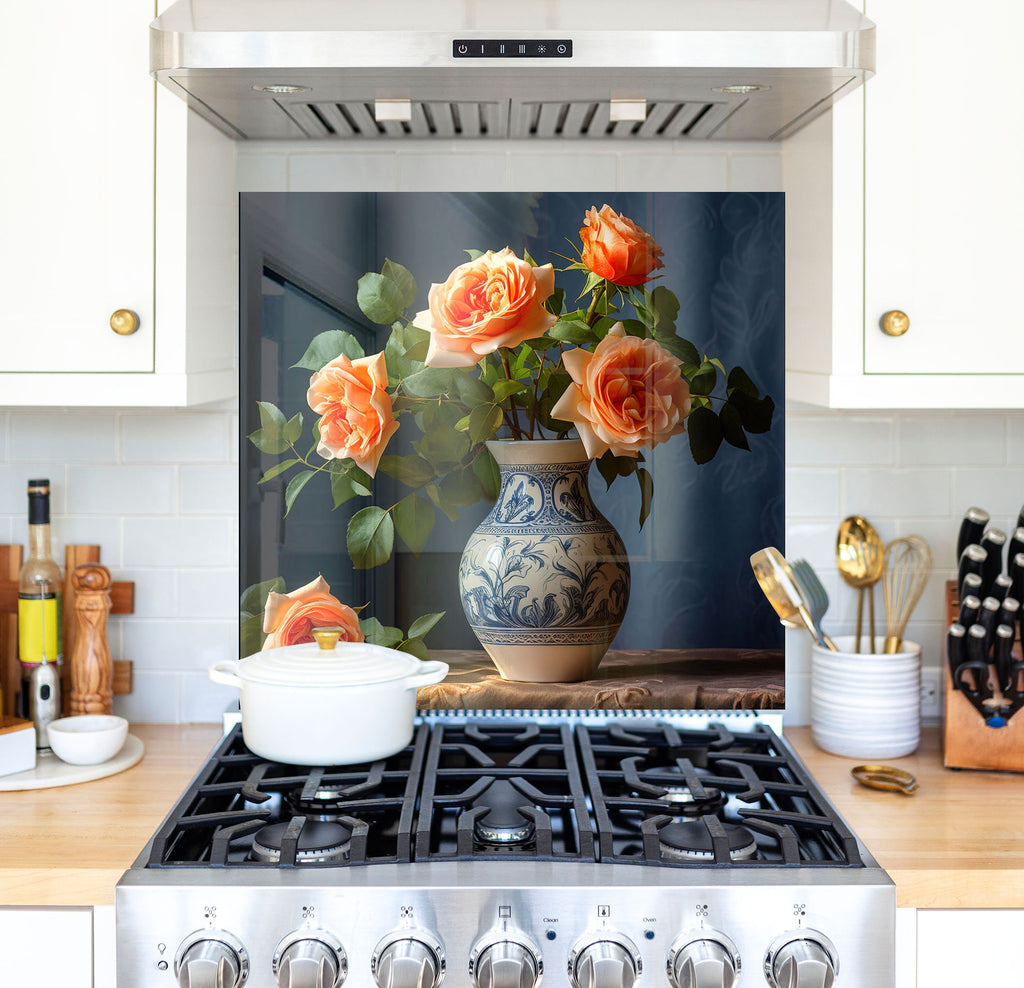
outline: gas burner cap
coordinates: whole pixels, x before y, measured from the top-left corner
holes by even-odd
[[[698,821],[671,823],[660,829],[658,835],[661,845],[663,857],[670,860],[693,862],[714,861],[712,837],[705,824]],[[756,842],[752,833],[744,827],[732,824],[722,824],[729,842],[730,857],[733,862],[748,860],[756,854]]]
[[[343,812],[347,798],[343,791],[344,787],[340,786],[320,786],[311,796],[303,798],[301,788],[288,793],[286,797],[286,805],[295,814],[309,817],[319,815],[321,820],[327,820]]]
[[[485,807],[489,810],[474,821],[474,835],[478,841],[485,844],[508,845],[525,843],[534,837],[535,829],[534,823],[519,813],[518,808],[526,803],[525,798],[507,780],[496,780],[471,804],[473,808]]]
[[[338,823],[307,820],[298,837],[296,863],[333,863],[347,860],[350,848],[351,831]],[[255,860],[271,863],[280,862],[282,840],[290,823],[282,822],[269,825],[260,829],[253,838],[252,855]]]
[[[709,788],[705,790],[705,795],[697,798],[688,786],[673,786],[657,799],[669,805],[671,812],[688,816],[696,816],[716,813],[725,806],[727,799],[719,789]]]

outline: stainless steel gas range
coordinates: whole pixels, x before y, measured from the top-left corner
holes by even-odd
[[[405,751],[373,764],[308,769],[266,762],[246,749],[237,726],[227,734],[117,888],[118,985],[140,988],[180,985],[189,988],[361,988],[433,988],[437,986],[629,988],[636,984],[697,988],[768,985],[778,988],[893,988],[895,888],[776,732],[753,713],[622,715],[449,717],[420,724]]]

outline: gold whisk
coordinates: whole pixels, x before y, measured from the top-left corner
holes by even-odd
[[[887,632],[883,650],[885,654],[894,654],[900,651],[904,634],[911,615],[922,595],[932,569],[932,551],[924,538],[916,535],[911,535],[893,540],[885,549],[885,560],[882,581],[887,624]]]

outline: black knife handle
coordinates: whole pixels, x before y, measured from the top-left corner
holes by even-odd
[[[962,600],[971,595],[976,597],[980,601],[983,596],[982,589],[983,582],[981,576],[976,573],[967,573],[958,589],[958,599]]]
[[[1012,581],[1010,577],[1000,572],[994,579],[989,589],[989,596],[1001,601],[1009,595],[1012,587]]]
[[[1008,572],[1012,582],[1011,595],[1019,600],[1024,600],[1024,552],[1015,555],[1009,563]]]
[[[957,669],[966,661],[966,650],[965,645],[966,627],[960,623],[954,623],[948,628],[946,645],[947,649],[947,660],[954,690],[960,687],[956,677]]]
[[[1016,555],[1020,553],[1024,553],[1024,526],[1018,526],[1012,535],[1007,548],[1006,558],[1008,571],[1011,562]]]
[[[967,545],[979,542],[983,532],[990,519],[989,513],[980,507],[969,507],[965,513],[959,530],[957,544],[957,559],[959,560]],[[1024,508],[1022,508],[1022,516],[1024,516]],[[1024,520],[1019,524],[1024,525]]]
[[[1024,506],[1022,506],[1018,515],[1017,523],[1016,528],[1024,528]]]
[[[968,661],[960,666],[957,671],[957,681],[962,684],[962,671],[969,668],[974,676],[975,684],[973,691],[962,686],[964,692],[983,699],[993,696],[989,682],[987,640],[987,634],[984,627],[980,624],[975,624],[968,630],[967,639],[967,655]]]
[[[981,609],[976,623],[985,629],[985,652],[987,656],[990,652],[1002,605],[1002,602],[994,597],[988,596],[982,602]]]
[[[1007,596],[1002,602],[997,625],[1008,625],[1011,629],[1015,627],[1020,614],[1020,602],[1015,598]]]
[[[982,602],[979,597],[972,594],[961,598],[961,603],[957,622],[967,628],[971,626],[977,622],[980,612]]]
[[[965,576],[969,573],[975,573],[983,578],[982,589],[988,585],[984,583],[984,571],[988,554],[986,550],[976,543],[966,546],[959,559],[957,584],[959,589],[963,587]],[[964,594],[960,593],[961,600]]]
[[[980,544],[988,554],[983,566],[982,576],[986,587],[991,587],[995,578],[1003,571],[1003,551],[1007,541],[1007,534],[1000,529],[990,528],[984,534]]]
[[[1008,696],[1011,690],[1010,671],[1012,662],[1011,653],[1015,637],[1015,630],[1011,625],[1001,624],[996,627],[995,638],[994,663],[998,685],[1003,694]]]

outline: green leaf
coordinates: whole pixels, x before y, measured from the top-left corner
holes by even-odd
[[[360,619],[359,624],[365,640],[369,643],[386,647],[395,647],[403,640],[404,636],[398,627],[384,626],[375,616],[365,619]]]
[[[734,403],[727,400],[719,411],[719,417],[722,428],[723,438],[731,445],[740,449],[749,450],[749,444],[743,429],[741,414]]]
[[[604,280],[602,277],[587,269],[587,279],[577,299],[591,292],[599,286]]]
[[[610,450],[606,450],[604,454],[596,460],[598,471],[605,480],[606,484],[606,489],[610,489],[612,483],[618,475],[614,454]]]
[[[445,611],[431,613],[425,614],[414,620],[409,629],[408,636],[409,639],[423,638],[445,615]]]
[[[351,477],[345,472],[336,472],[332,470],[331,475],[331,489],[334,509],[338,507],[357,496]]]
[[[425,368],[403,379],[403,388],[407,394],[417,397],[427,398],[436,397],[449,393],[453,390],[453,370],[445,368]]]
[[[422,364],[426,359],[429,349],[429,340],[425,340],[414,344],[405,350],[404,356],[408,361]]]
[[[424,487],[424,491],[437,508],[438,508],[453,522],[458,520],[459,514],[457,508],[442,499],[439,489],[435,484],[429,484]]]
[[[386,562],[392,554],[394,542],[394,525],[390,514],[379,506],[369,506],[354,514],[349,523],[347,530],[347,541],[348,551],[356,569],[369,569]]]
[[[402,300],[404,296],[401,286],[393,279],[383,274],[368,272],[357,281],[357,303],[362,312],[374,323],[385,325],[390,324],[400,317],[404,308]]]
[[[489,450],[485,449],[473,462],[473,470],[481,484],[486,499],[492,502],[496,500],[500,487],[500,471],[495,460]]]
[[[417,288],[415,278],[409,270],[399,263],[386,258],[382,268],[382,275],[392,281],[396,285],[398,300],[403,310],[412,305],[416,298]]]
[[[717,381],[717,368],[709,360],[705,360],[701,365],[697,373],[689,382],[691,394],[708,395],[713,391]]]
[[[283,433],[283,438],[292,446],[300,437],[302,433],[303,419],[302,413],[300,412],[286,422]]]
[[[300,472],[292,476],[286,487],[285,494],[285,517],[289,513],[298,495],[304,487],[315,474],[316,471],[309,470]]]
[[[243,615],[259,615],[261,619],[266,606],[266,602],[270,592],[284,593],[286,585],[283,577],[274,577],[276,578],[249,586],[243,592],[240,599],[240,610]]]
[[[474,260],[482,256],[484,252],[477,249],[464,249],[464,252],[469,256],[470,260]]]
[[[646,338],[650,336],[650,330],[644,323],[639,320],[631,319],[620,320],[627,335],[642,338]]]
[[[372,493],[372,489],[368,486],[355,479],[350,477],[351,486],[354,493],[360,496],[370,496]]]
[[[282,433],[286,424],[286,420],[282,411],[271,402],[259,401],[258,405],[260,414],[261,425],[265,433],[276,436]]]
[[[492,389],[485,383],[478,378],[467,374],[460,374],[455,377],[456,388],[460,397],[465,404],[470,407],[481,402],[492,402],[494,398]]]
[[[678,300],[672,291],[664,286],[656,286],[651,293],[648,306],[655,318],[654,328],[660,328],[667,331],[673,330],[680,306]]]
[[[258,483],[263,484],[273,479],[283,473],[296,464],[300,462],[296,457],[279,462],[267,470],[260,479]]]
[[[240,654],[243,658],[254,654],[260,651],[266,636],[262,629],[263,621],[263,614],[253,614],[241,621],[239,638],[240,644]]]
[[[424,661],[428,661],[430,657],[427,647],[421,638],[411,638],[396,646],[398,650],[411,654]]]
[[[764,433],[770,430],[775,406],[773,399],[767,395],[760,399],[754,399],[743,392],[736,391],[728,400],[738,408],[744,429],[750,433],[757,434]]]
[[[494,405],[481,404],[472,409],[469,419],[469,434],[472,441],[478,443],[494,438],[503,421],[503,415],[500,406]]]
[[[365,351],[355,336],[342,330],[329,330],[319,334],[313,338],[300,360],[292,365],[293,369],[301,368],[319,371],[327,364],[342,354],[346,355],[351,361],[365,356]]]
[[[438,470],[461,463],[471,447],[471,440],[467,434],[459,432],[447,425],[427,431],[422,438],[413,444],[418,453]]]
[[[289,442],[285,436],[286,420],[283,412],[270,402],[259,401],[258,405],[261,423],[261,428],[250,434],[247,438],[262,452],[274,455],[280,454],[289,448]]]
[[[470,423],[471,416],[467,414],[457,421],[454,426],[457,431],[464,432],[468,432]]]
[[[757,399],[759,395],[758,389],[751,379],[741,367],[737,366],[730,371],[727,378],[727,395],[731,397],[733,393],[737,391],[745,394],[752,398]]]
[[[415,554],[421,552],[434,525],[435,519],[435,509],[429,501],[414,494],[410,494],[398,502],[393,509],[393,519],[396,532]]]
[[[673,334],[662,332],[656,329],[654,333],[654,339],[680,361],[683,365],[690,365],[696,370],[701,361],[699,353],[695,346],[689,341]]]
[[[555,315],[561,314],[563,308],[565,293],[563,288],[556,287],[550,296],[544,301],[544,307],[551,313]]]
[[[582,320],[563,319],[558,321],[548,331],[548,335],[558,340],[577,344],[592,343],[598,340],[597,333]]]
[[[421,457],[414,455],[398,455],[386,454],[380,458],[378,469],[411,487],[419,487],[435,477],[435,471],[431,464]]]
[[[499,402],[506,400],[509,396],[522,393],[528,390],[528,385],[520,381],[502,379],[495,383],[493,389],[494,399]]]
[[[697,464],[702,464],[711,460],[717,452],[723,438],[720,420],[713,410],[709,408],[694,408],[686,419],[691,454]]]
[[[481,499],[482,489],[474,470],[470,467],[465,469],[454,471],[446,476],[439,485],[440,496],[444,502],[455,507],[462,507],[475,504]]]
[[[639,526],[641,530],[650,513],[653,501],[654,488],[653,479],[650,473],[645,469],[641,467],[637,467],[636,474],[640,490],[641,498],[641,504],[639,518]]]

